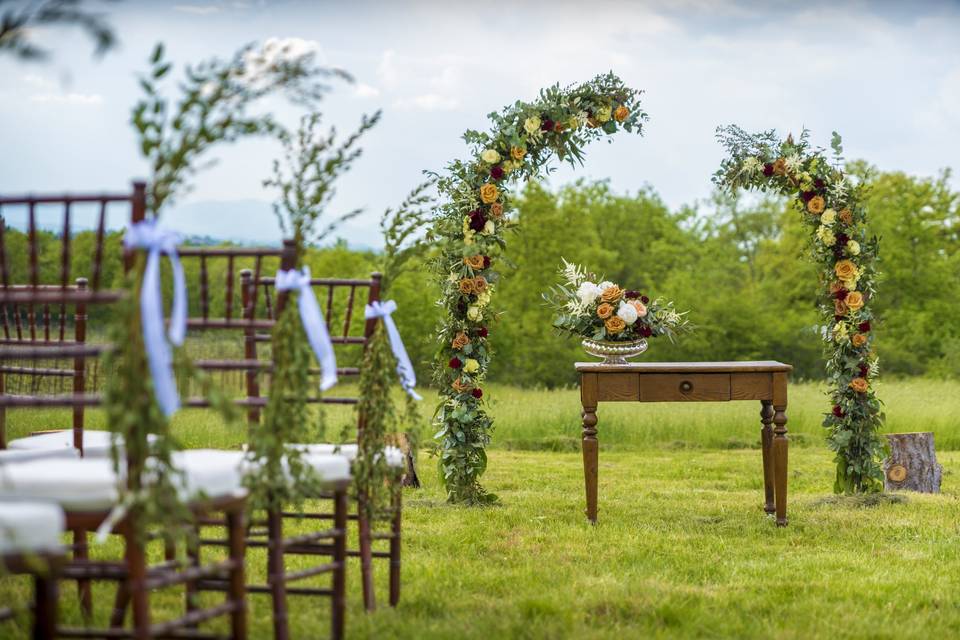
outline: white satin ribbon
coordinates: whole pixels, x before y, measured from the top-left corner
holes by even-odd
[[[277,290],[297,291],[298,306],[301,322],[311,347],[320,365],[321,371],[320,390],[325,391],[337,384],[336,361],[333,346],[322,314],[314,292],[310,284],[311,276],[309,267],[303,267],[302,272],[295,270],[279,270],[276,275],[275,284]]]
[[[401,337],[391,314],[397,310],[397,305],[393,299],[385,302],[375,301],[365,306],[365,319],[379,318],[383,321],[392,351],[397,361],[397,369],[403,389],[415,400],[422,400],[421,396],[415,391],[416,379],[415,371],[404,346]]]
[[[179,408],[180,402],[172,365],[172,350],[170,345],[182,345],[186,331],[187,309],[187,296],[184,272],[177,253],[180,236],[175,232],[159,228],[154,220],[146,220],[128,227],[124,239],[124,246],[129,249],[145,249],[148,255],[140,295],[141,323],[149,368],[158,404],[168,418]],[[168,257],[171,265],[174,285],[169,331],[165,336],[160,271],[161,258],[165,253]]]

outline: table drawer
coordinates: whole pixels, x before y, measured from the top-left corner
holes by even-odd
[[[730,401],[731,393],[730,374],[710,374],[648,374],[639,376],[640,396],[640,401],[648,402],[665,401]]]

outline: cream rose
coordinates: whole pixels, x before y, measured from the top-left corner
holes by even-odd
[[[648,310],[646,306],[639,300],[635,300],[630,303],[636,310],[639,318],[646,317]]]
[[[617,312],[617,316],[623,320],[628,325],[632,325],[638,320],[638,313],[636,308],[631,304],[622,301]]]
[[[500,154],[494,149],[485,149],[481,154],[481,159],[485,162],[489,164],[496,164],[500,159]]]
[[[494,234],[496,229],[495,223],[491,220],[487,220],[481,233],[487,236]]]
[[[467,318],[473,322],[477,322],[481,320],[483,316],[482,310],[479,306],[475,305],[470,305],[467,310]]]
[[[602,292],[602,289],[594,283],[585,280],[579,287],[576,295],[583,305],[589,305],[596,301],[600,296]]]
[[[602,123],[606,122],[610,120],[612,115],[612,110],[610,106],[605,106],[598,109],[595,115],[597,121]]]
[[[540,129],[542,123],[539,117],[533,116],[526,119],[524,123],[524,129],[527,133],[532,134],[536,132]]]
[[[477,372],[480,368],[480,363],[475,359],[471,358],[467,358],[464,363],[462,368],[463,372],[470,374]]]
[[[822,225],[830,226],[836,221],[837,213],[834,209],[828,208],[822,213],[820,220]]]
[[[826,246],[833,246],[836,242],[836,237],[833,231],[828,226],[820,225],[817,230],[816,234],[819,240]]]
[[[855,256],[860,255],[861,251],[860,244],[855,240],[849,240],[846,245],[846,249],[849,254]]]

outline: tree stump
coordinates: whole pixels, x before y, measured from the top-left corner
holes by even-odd
[[[899,490],[907,490],[925,493],[939,493],[942,479],[942,466],[936,462],[934,435],[931,431],[914,433],[892,434],[887,435],[890,447],[890,457],[883,462],[884,483],[886,491]]]

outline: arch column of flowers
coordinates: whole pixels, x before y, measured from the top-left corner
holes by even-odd
[[[467,131],[463,137],[472,150],[470,160],[450,162],[443,176],[436,176],[443,204],[438,208],[430,234],[440,249],[432,265],[443,292],[438,303],[446,313],[438,328],[438,347],[432,376],[442,398],[435,417],[439,447],[439,468],[450,502],[480,504],[496,501],[496,496],[484,490],[478,481],[488,464],[485,449],[490,440],[493,422],[485,407],[484,383],[493,352],[491,342],[499,315],[491,303],[501,275],[497,271],[506,247],[505,234],[515,228],[511,191],[518,180],[534,179],[549,171],[548,163],[554,156],[575,166],[583,163],[583,148],[590,142],[621,131],[640,133],[647,116],[639,107],[640,91],[627,87],[616,75],[609,73],[582,84],[561,89],[558,85],[542,90],[536,102],[518,102],[489,117],[493,125],[489,132]]]
[[[833,162],[829,161],[823,149],[811,147],[806,129],[796,141],[790,136],[781,141],[772,130],[752,135],[735,126],[718,129],[718,138],[728,152],[713,180],[717,185],[732,192],[742,188],[773,192],[789,197],[809,233],[810,255],[820,268],[820,286],[818,301],[832,409],[824,415],[823,425],[828,431],[827,442],[836,455],[835,492],[858,493],[883,490],[880,461],[884,447],[878,433],[883,421],[880,402],[873,387],[880,370],[874,344],[872,304],[876,295],[878,238],[868,235],[863,185],[853,180],[841,170],[841,137],[834,132],[832,142]]]

